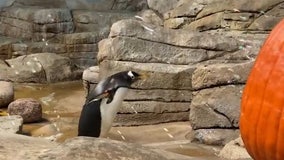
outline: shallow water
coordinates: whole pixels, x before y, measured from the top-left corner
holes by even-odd
[[[43,107],[43,115],[44,119],[43,122],[26,124],[22,127],[25,134],[38,137],[39,136],[61,142],[69,138],[75,137],[77,134],[77,129],[78,121],[82,105],[84,104],[85,94],[81,81],[77,82],[72,82],[52,84],[43,84],[39,85],[31,84],[19,84],[15,86],[15,98],[34,98],[40,101]],[[107,137],[111,139],[141,144],[163,149],[184,155],[203,159],[214,160],[219,159],[216,155],[220,148],[216,147],[209,147],[204,145],[194,144],[191,143],[184,137],[192,130],[188,122],[175,122],[173,123],[169,123],[153,125],[126,127],[113,127]]]

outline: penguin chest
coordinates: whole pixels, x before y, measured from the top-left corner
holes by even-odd
[[[128,89],[129,88],[118,88],[114,95],[114,96],[111,102],[109,103],[107,103],[108,99],[103,99],[101,103],[100,109],[101,113],[101,130],[100,137],[102,137],[106,136],[106,135],[112,126],[112,124],[117,113],[121,105],[123,100],[127,93]]]

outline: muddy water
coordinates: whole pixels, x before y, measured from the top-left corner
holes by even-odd
[[[31,136],[41,137],[49,139],[54,139],[59,142],[63,142],[64,140],[77,136],[77,129],[78,121],[82,105],[84,104],[85,94],[82,83],[78,81],[78,82],[59,83],[46,85],[22,84],[15,86],[15,98],[34,98],[40,101],[43,106],[43,113],[44,121],[37,123],[25,124],[23,128],[24,133]],[[156,125],[152,125],[129,127],[113,127],[109,133],[108,138],[123,141],[141,144],[170,151],[188,156],[187,157],[210,160],[215,160],[219,159],[216,155],[220,148],[216,147],[210,147],[191,143],[184,137],[192,130],[188,122],[176,122],[174,123],[168,123]]]

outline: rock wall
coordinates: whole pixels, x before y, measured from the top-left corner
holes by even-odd
[[[100,69],[100,75],[104,77],[116,72],[128,69],[145,72],[151,75],[149,79],[136,85],[124,103],[117,120],[117,124],[128,124],[132,125],[149,124],[173,121],[189,120],[195,132],[188,136],[193,140],[209,144],[223,144],[238,137],[240,102],[243,89],[251,68],[261,46],[270,30],[283,18],[283,0],[253,2],[255,1],[225,1],[218,0],[212,1],[187,1],[183,0],[177,1],[168,1],[148,0],[148,5],[164,23],[160,25],[157,21],[150,18],[136,16],[136,19],[121,20],[113,24],[108,39],[102,40],[99,44],[99,52],[97,58]],[[212,141],[212,133],[220,133],[220,129],[225,129],[227,133]],[[140,95],[138,93],[149,95],[147,98]]]

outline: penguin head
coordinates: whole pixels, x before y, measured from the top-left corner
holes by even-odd
[[[143,79],[147,78],[147,75],[144,73],[139,73],[134,71],[128,70],[130,71],[125,71],[119,72],[108,77],[104,79],[99,82],[94,90],[91,90],[87,98],[87,101],[89,101],[96,98],[97,99],[103,98],[111,92],[121,87],[128,88],[130,88],[133,83],[141,79]]]
[[[129,88],[133,83],[140,79],[143,79],[143,75],[133,71],[122,71],[124,72],[120,72],[111,76],[110,83],[112,84],[116,84],[113,86],[118,87],[125,87]]]

